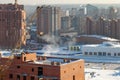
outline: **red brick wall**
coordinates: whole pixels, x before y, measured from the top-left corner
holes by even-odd
[[[67,64],[61,65],[60,69],[61,67],[60,72],[61,70],[61,79],[59,80],[73,80],[73,74],[75,76],[75,80],[85,80],[84,71],[84,61],[82,60],[80,61],[72,62]]]
[[[26,53],[28,54],[24,53],[20,55],[22,55],[22,61],[24,61],[24,57],[26,57],[26,61],[30,61],[33,60],[31,61],[37,60],[36,55],[36,53]]]
[[[73,76],[75,76],[75,80],[85,80],[84,75],[84,60],[78,60],[67,63],[62,63],[57,65],[55,64],[56,65],[41,64],[43,63],[39,64],[35,63],[31,61],[31,62],[22,61],[23,57],[26,56],[26,59],[30,59],[30,60],[34,59],[32,60],[36,59],[36,55],[35,53],[33,54],[24,54],[26,55],[22,54],[22,55],[20,59],[20,60],[16,58],[14,59],[13,63],[7,71],[8,72],[5,78],[7,78],[4,80],[16,80],[17,77],[15,76],[20,75],[20,80],[23,80],[23,74],[27,74],[27,80],[31,80],[30,79],[32,75],[35,79],[36,80],[38,80],[38,67],[42,67],[43,69],[43,76],[48,77],[57,77],[58,79],[59,80],[73,80]],[[11,79],[9,78],[9,74],[13,74],[13,78]],[[48,79],[48,80],[52,80],[53,79]],[[43,80],[47,80],[45,77],[45,79]]]

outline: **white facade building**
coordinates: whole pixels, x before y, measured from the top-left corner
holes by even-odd
[[[89,45],[83,45],[82,48],[82,53],[85,55],[90,55],[103,56],[120,56],[120,44],[119,43],[111,42],[103,42],[103,44],[99,44]]]

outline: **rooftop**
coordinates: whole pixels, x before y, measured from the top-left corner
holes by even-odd
[[[85,36],[86,37],[91,37],[101,39],[112,41],[118,41],[120,40],[116,39],[104,36],[100,35],[81,35],[77,37]]]
[[[116,48],[120,48],[120,44],[116,42],[117,43],[113,42],[104,42],[101,44],[96,44],[88,45],[84,45],[84,47],[111,47]]]
[[[78,60],[80,59],[71,59],[73,58],[69,59],[71,58],[67,58],[53,57],[49,57],[43,56],[39,56],[37,60],[33,61],[27,61],[28,63],[37,64],[51,65],[58,66],[63,64],[67,64]]]

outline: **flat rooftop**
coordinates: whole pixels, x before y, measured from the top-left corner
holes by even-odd
[[[35,64],[39,64],[48,65],[52,65],[57,66],[70,63],[76,61],[81,60],[79,59],[67,58],[53,57],[39,56],[37,60],[33,61],[27,61],[28,63]]]
[[[82,46],[86,47],[102,47],[115,48],[120,48],[120,43],[107,42],[103,42],[102,44],[97,44],[85,45]]]
[[[112,41],[118,41],[120,40],[116,39],[104,36],[100,35],[79,35],[81,36],[76,36],[79,37],[83,36],[87,37],[91,37],[101,39]]]

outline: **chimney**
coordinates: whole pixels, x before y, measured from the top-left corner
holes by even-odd
[[[68,59],[65,59],[64,57],[63,61],[64,63],[68,63],[72,60]]]
[[[55,64],[59,65],[62,63],[58,62]]]
[[[53,62],[55,61],[51,62],[51,65],[55,65],[53,66],[57,65],[57,62]]]
[[[43,60],[46,60],[47,59],[46,56],[43,56]]]
[[[38,56],[38,58],[37,56],[38,60],[43,60],[42,56]]]
[[[68,59],[63,59],[63,63],[64,61],[66,64],[67,60]]]

